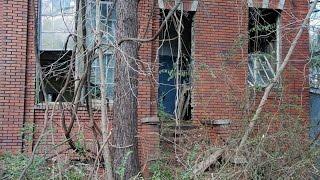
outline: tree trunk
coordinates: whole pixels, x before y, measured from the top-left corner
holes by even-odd
[[[101,144],[107,144],[101,148],[103,148],[103,154],[104,162],[106,173],[105,179],[109,180],[113,180],[113,176],[111,164],[111,159],[109,147],[107,142],[109,137],[109,132],[108,128],[109,120],[107,114],[107,101],[106,103],[107,98],[105,93],[106,91],[106,86],[105,81],[106,83],[105,73],[106,69],[104,65],[104,61],[102,48],[101,47],[102,42],[101,23],[100,25],[101,20],[100,5],[100,0],[96,0],[96,27],[97,37],[98,55],[100,71],[100,82],[101,102],[101,127],[103,143]]]
[[[113,164],[115,175],[115,179],[128,179],[138,174],[139,170],[139,166],[137,142],[137,86],[138,82],[137,65],[136,61],[138,53],[138,46],[137,42],[131,41],[122,42],[116,53],[115,87],[114,110],[113,129],[112,134],[113,138],[113,142],[115,146],[113,160]],[[138,33],[138,18],[137,14],[138,8],[138,0],[118,0],[116,5],[117,21],[117,40],[128,37],[132,38],[136,38]]]

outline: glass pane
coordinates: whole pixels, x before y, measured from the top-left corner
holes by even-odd
[[[52,33],[41,33],[41,49],[43,50],[52,49],[52,40],[54,39],[52,35]]]
[[[109,98],[111,101],[113,99],[114,93],[114,85],[112,84],[107,84],[106,92],[107,90],[106,94],[107,98]]]
[[[51,15],[51,11],[52,5],[51,0],[42,0],[41,7],[41,14],[44,15]]]
[[[108,30],[107,21],[103,19],[101,21],[100,27],[101,25],[101,30],[106,33]]]
[[[53,0],[52,3],[52,15],[57,15],[61,14],[61,4],[60,6],[61,0]]]
[[[57,32],[67,32],[66,24],[65,23],[61,16],[55,16],[54,18],[53,16],[54,27],[54,31]]]
[[[52,32],[53,30],[53,25],[52,18],[49,16],[42,16],[41,19],[41,26],[42,24],[41,29],[43,31]]]
[[[114,7],[113,9],[113,5],[114,4],[110,3],[108,5],[108,13],[111,13],[109,17],[110,20],[116,20],[116,11]]]
[[[73,21],[74,23],[74,17],[68,16],[63,16],[65,17],[59,16],[55,16],[57,17],[53,17],[54,31],[57,32],[68,32],[68,33],[73,31],[74,27]]]
[[[115,32],[116,30],[115,25],[115,21],[108,21],[108,31],[109,35],[108,33],[109,37],[109,40],[113,42],[115,38]]]
[[[64,46],[66,42],[68,35],[67,33],[54,33],[53,36],[54,39],[52,44],[52,48],[56,50],[60,50],[64,49]]]
[[[100,94],[100,87],[98,86],[93,86],[91,89],[91,93],[93,97],[93,99],[100,99],[101,95]]]
[[[52,3],[52,15],[58,15],[64,13],[64,14],[73,13],[73,9],[74,11],[75,4],[74,0],[53,0]]]
[[[75,4],[74,0],[61,0],[62,7],[63,13],[73,13],[74,7],[75,9]]]
[[[89,48],[93,48],[94,42],[94,37],[92,32],[91,34],[90,30],[86,37],[86,44],[88,47]]]
[[[73,38],[71,37],[70,36],[67,49],[70,50],[72,50],[75,44]]]
[[[106,55],[107,61],[107,66],[110,67],[115,67],[115,59],[113,54],[108,54]]]
[[[108,68],[107,73],[107,80],[106,78],[107,83],[113,83],[114,81],[114,68]]]
[[[101,5],[101,19],[106,19],[108,14],[108,11],[107,4],[103,3]]]
[[[68,31],[74,31],[74,27],[75,17],[72,15],[68,16],[64,16],[64,20],[68,29],[70,30]]]

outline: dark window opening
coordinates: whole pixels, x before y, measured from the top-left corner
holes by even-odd
[[[159,107],[160,111],[166,113],[165,114],[173,117],[175,113],[176,103],[176,74],[177,70],[176,65],[178,54],[179,43],[178,32],[179,21],[175,18],[171,18],[167,23],[167,25],[162,31],[160,35],[159,64],[159,86],[158,97]],[[192,32],[192,28],[194,12],[184,12],[182,20],[181,41],[181,50],[179,62],[179,95],[179,99],[177,111],[178,118],[184,120],[191,120],[191,73],[192,69],[191,62]],[[178,20],[181,14],[177,12],[176,16]],[[166,9],[163,14],[167,15],[168,11]],[[164,19],[164,15],[162,15],[162,21],[159,23],[162,23]]]
[[[48,101],[53,103],[57,98],[60,91],[64,85],[66,80],[69,69],[70,62],[72,51],[40,51],[40,62],[42,71],[44,76],[43,78]],[[60,100],[63,102],[68,102],[72,101],[73,96],[74,92],[74,80],[71,74],[71,78],[68,84],[67,88],[65,92]],[[37,100],[39,104],[40,103],[45,101],[45,98],[41,88],[40,82],[38,79],[38,85],[39,89],[38,91],[39,95]]]
[[[255,53],[259,52],[266,53],[276,53],[277,33],[277,26],[279,15],[280,15],[280,11],[271,9],[265,9],[249,8],[249,53]]]

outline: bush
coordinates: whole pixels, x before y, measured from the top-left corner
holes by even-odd
[[[152,174],[151,179],[154,180],[171,180],[175,179],[169,167],[164,161],[159,160],[151,164],[151,165],[149,169]]]
[[[45,161],[45,159],[39,156],[35,156],[34,160],[31,166],[29,167],[25,176],[25,179],[39,180],[56,179],[61,175],[62,179],[73,180],[78,180],[85,179],[85,173],[84,169],[79,165],[74,165],[62,163],[58,164],[59,163],[49,163]],[[8,153],[0,157],[0,164],[3,170],[0,174],[1,179],[18,179],[21,173],[26,166],[29,162],[29,158],[24,154],[20,154],[14,155]]]
[[[26,167],[29,161],[29,158],[25,155],[21,154],[15,155],[10,154],[6,154],[0,157],[0,162],[3,166],[4,169],[2,175],[3,179],[18,179],[24,167]],[[28,170],[26,174],[25,180],[26,179],[47,179],[46,177],[50,171],[44,164],[45,161],[41,158],[37,156],[38,157],[35,157],[34,161]]]

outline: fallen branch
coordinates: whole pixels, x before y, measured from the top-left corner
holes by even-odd
[[[209,168],[212,164],[215,164],[220,157],[221,157],[225,150],[223,149],[217,149],[215,152],[208,157],[206,158],[202,161],[194,166],[192,172],[192,176],[195,177],[205,172],[205,170]]]

